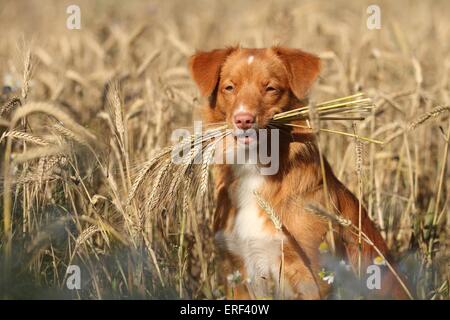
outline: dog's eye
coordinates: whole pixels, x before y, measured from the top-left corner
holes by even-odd
[[[276,88],[271,86],[267,86],[266,88],[266,92],[275,92],[278,90]]]
[[[224,89],[229,92],[232,92],[234,90],[234,86],[232,85],[227,85]]]

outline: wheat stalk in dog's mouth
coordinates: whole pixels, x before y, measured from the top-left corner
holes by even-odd
[[[374,106],[370,98],[365,97],[364,93],[359,93],[357,94],[340,98],[321,103],[315,105],[315,108],[319,116],[347,113],[345,114],[361,114],[361,111],[369,111]],[[273,118],[274,121],[292,120],[298,120],[307,119],[308,117],[310,106],[306,106],[276,114]],[[346,119],[346,116],[341,118]]]
[[[316,123],[312,128],[309,124],[311,120],[314,123],[324,120],[351,120],[353,121],[365,119],[364,114],[367,114],[375,106],[370,98],[366,97],[364,93],[360,93],[316,104],[312,114],[311,111],[311,106],[302,107],[276,114],[273,118],[270,124],[277,126],[294,127],[315,131],[342,135],[355,138],[372,143],[383,144],[382,141],[377,140],[355,134],[333,129],[321,128],[320,129]],[[307,121],[308,125],[303,125],[296,123],[290,123],[297,120],[303,120]]]
[[[178,195],[188,193],[199,194],[198,199],[202,199],[207,189],[209,176],[208,171],[215,148],[214,144],[223,139],[232,133],[226,123],[215,123],[213,128],[200,133],[194,134],[181,142],[166,148],[150,160],[144,163],[142,168],[136,176],[129,193],[127,203],[129,204],[136,195],[146,180],[152,181],[149,194],[145,196],[144,204],[145,211],[152,211],[159,204],[161,206],[173,204],[178,199]],[[371,99],[366,97],[363,93],[356,94],[316,104],[314,110],[317,118],[315,122],[325,120],[329,121],[336,120],[363,120],[364,116],[373,106]],[[304,129],[315,130],[310,126],[299,124],[298,120],[306,120],[309,125],[311,114],[309,106],[299,108],[276,114],[269,123],[269,127],[280,129],[291,127],[299,127]],[[383,143],[380,141],[350,133],[332,129],[318,128],[318,132],[323,132],[348,136],[374,143]],[[182,164],[176,164],[172,162],[171,155],[188,150],[188,155]],[[189,188],[193,190],[184,190],[180,187],[188,175],[193,180]],[[193,165],[198,156],[200,151],[204,152],[199,169]]]

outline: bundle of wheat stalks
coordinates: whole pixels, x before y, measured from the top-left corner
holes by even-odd
[[[142,212],[150,212],[157,208],[168,210],[177,204],[176,199],[183,199],[182,206],[187,206],[188,199],[192,199],[198,204],[203,204],[207,194],[209,179],[209,167],[214,158],[214,153],[219,142],[233,133],[225,123],[218,123],[216,127],[193,135],[179,143],[165,148],[149,160],[144,163],[139,171],[131,188],[128,198],[129,205],[143,186],[147,186],[150,191],[150,195],[147,193],[141,206]],[[309,130],[349,136],[357,139],[379,144],[383,142],[351,133],[319,127],[318,121],[327,121],[346,120],[350,121],[363,120],[374,106],[371,99],[362,92],[349,96],[299,108],[276,114],[269,124],[269,128],[284,129],[291,127],[298,127]],[[186,152],[187,148],[187,153],[183,159],[183,163],[173,163],[172,155]]]

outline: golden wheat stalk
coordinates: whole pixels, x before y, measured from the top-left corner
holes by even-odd
[[[312,104],[284,112],[279,113],[273,116],[271,124],[276,126],[296,127],[310,130],[316,134],[323,132],[353,137],[372,143],[383,144],[380,140],[373,139],[355,134],[332,129],[320,128],[319,121],[326,120],[365,120],[363,114],[367,113],[375,106],[370,98],[365,97],[364,93],[359,93],[354,95],[344,97],[328,101],[314,105]],[[301,120],[306,121],[307,125],[295,124],[290,122]]]
[[[28,95],[30,79],[31,79],[32,67],[33,66],[32,61],[32,57],[30,48],[28,48],[24,61],[23,80],[21,91],[21,96],[24,101],[26,101]]]
[[[422,115],[412,122],[410,124],[408,130],[413,130],[430,119],[436,117],[445,112],[450,112],[450,106],[437,106],[428,112]]]
[[[173,147],[170,146],[165,148],[159,152],[153,157],[149,160],[144,163],[142,167],[139,171],[131,187],[128,197],[127,201],[127,205],[129,205],[134,197],[139,187],[141,186],[147,175],[150,171],[154,165],[161,161],[162,158],[166,156],[172,152]]]
[[[185,157],[184,162],[184,163],[178,166],[178,169],[172,182],[170,185],[168,194],[171,197],[175,196],[178,190],[181,183],[185,178],[191,166],[195,159],[202,149],[202,145],[197,144],[192,148],[191,148],[187,156],[187,160]]]
[[[168,194],[172,195],[178,190],[178,186],[201,150],[204,144],[207,143],[207,145],[216,139],[220,139],[227,134],[223,132],[224,126],[206,132],[205,133],[192,135],[181,142],[172,146],[166,147],[151,159],[145,163],[137,175],[131,187],[127,201],[128,205],[135,196],[136,193],[147,177],[153,173],[152,168],[159,167],[159,164],[163,162],[167,162],[163,168],[167,170],[175,170],[174,178],[168,190]],[[173,163],[171,163],[171,154],[178,154],[188,148],[189,152],[181,165]],[[162,176],[163,172],[162,172],[156,176]]]
[[[48,145],[49,143],[45,140],[39,137],[25,132],[12,130],[10,131],[5,131],[0,138],[0,144],[5,138],[9,137],[29,142],[39,145],[44,146]]]
[[[59,176],[53,174],[49,174],[43,173],[45,174],[35,173],[31,173],[21,177],[20,177],[13,182],[18,185],[22,184],[33,183],[37,183],[35,182],[41,183],[45,181],[50,181],[55,180],[59,178]]]
[[[253,191],[253,193],[258,204],[267,214],[270,219],[274,225],[275,228],[279,231],[281,231],[283,226],[281,221],[277,214],[276,214],[274,209],[271,206],[257,191]]]
[[[216,144],[209,144],[205,149],[201,171],[200,184],[200,197],[203,197],[205,194],[208,186],[209,170],[209,166],[213,159],[215,150]]]
[[[91,133],[86,129],[75,121],[67,114],[59,108],[54,105],[50,103],[36,102],[38,103],[29,103],[16,110],[11,119],[10,128],[14,128],[20,119],[22,119],[33,113],[39,113],[46,114],[55,118],[61,123],[63,123],[66,128],[81,136],[94,144],[98,143],[98,139]]]
[[[53,125],[53,129],[59,133],[61,135],[67,139],[73,140],[74,141],[82,145],[89,146],[89,144],[86,140],[82,135],[77,134],[69,129],[68,129],[61,125],[57,123]]]
[[[280,218],[271,205],[255,190],[253,193],[256,199],[258,204],[268,216],[272,222],[275,228],[278,232],[282,232],[283,224]],[[285,287],[285,265],[284,242],[284,238],[281,239],[280,248],[281,253],[280,266],[278,276],[278,283],[280,290],[282,299],[284,299]]]
[[[358,113],[370,111],[373,106],[373,104],[370,98],[364,97],[364,93],[357,93],[359,94],[344,97],[317,104],[315,106],[318,116],[334,114],[347,113]],[[302,107],[291,110],[274,115],[273,120],[277,121],[296,120],[304,120],[308,119],[309,114],[311,105],[306,106]]]
[[[163,179],[167,173],[171,163],[169,158],[165,160],[165,161],[158,171],[158,172],[154,180],[152,189],[150,194],[145,203],[144,208],[147,210],[153,210],[158,202],[158,198],[157,195],[159,191],[160,193],[161,186],[160,184]]]
[[[17,163],[23,163],[32,160],[44,157],[62,155],[66,154],[70,149],[67,145],[49,145],[51,146],[46,146],[39,148],[34,148],[22,153],[16,154],[12,154],[12,160]]]
[[[12,98],[0,107],[0,116],[4,115],[2,114],[7,114],[11,112],[13,110],[22,105],[21,101],[19,97],[14,97]]]
[[[377,144],[384,144],[384,142],[379,140],[366,137],[352,133],[345,132],[337,130],[323,128],[319,128],[318,132],[324,132],[336,134],[351,137],[357,138],[357,139]],[[306,129],[312,129],[311,127],[302,125],[287,123],[282,125],[284,125],[284,126],[301,128]]]

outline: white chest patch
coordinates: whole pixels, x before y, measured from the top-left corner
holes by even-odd
[[[260,213],[260,209],[253,194],[254,191],[260,189],[264,182],[264,176],[260,175],[255,165],[237,165],[233,173],[239,177],[239,183],[234,194],[231,194],[233,205],[236,209],[236,215],[234,223],[231,228],[231,230],[219,232],[216,236],[219,246],[238,256],[243,260],[247,276],[254,294],[259,297],[269,296],[271,285],[278,282],[280,264],[281,262],[281,245],[284,235],[274,234],[266,230],[264,226],[268,218]]]
[[[262,176],[257,172],[255,165],[240,165],[234,172],[241,177],[235,193],[232,197],[233,204],[236,208],[237,213],[234,225],[233,232],[240,239],[255,239],[267,237],[263,230],[263,225],[266,219],[259,214],[259,207],[254,196],[253,192],[261,188],[264,181]]]

